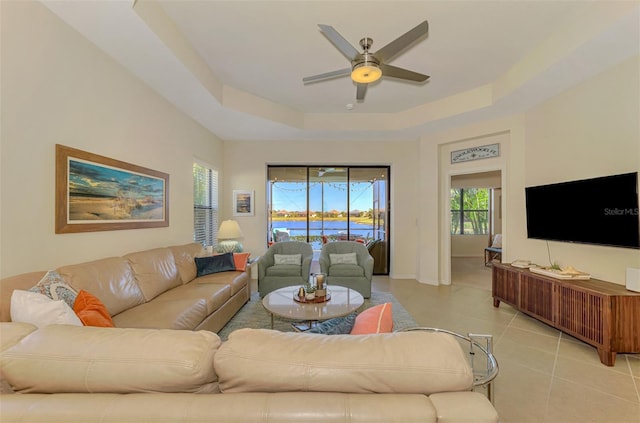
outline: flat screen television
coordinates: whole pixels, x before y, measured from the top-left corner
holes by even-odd
[[[527,228],[528,238],[640,249],[640,220],[638,190],[638,172],[629,173],[546,185],[525,187]]]

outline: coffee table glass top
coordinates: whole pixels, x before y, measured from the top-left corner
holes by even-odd
[[[335,285],[331,285],[328,289],[331,295],[331,300],[321,303],[299,303],[294,300],[294,295],[298,292],[299,286],[290,286],[278,289],[266,295],[263,299],[263,305],[272,315],[276,315],[288,319],[295,320],[318,321],[344,316],[358,309],[363,304],[364,300],[363,296],[358,292],[352,289]]]

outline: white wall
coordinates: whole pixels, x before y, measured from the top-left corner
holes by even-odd
[[[390,165],[391,199],[391,275],[395,278],[416,278],[416,257],[418,202],[417,188],[419,183],[416,177],[418,173],[417,142],[282,142],[225,142],[225,196],[231,196],[232,190],[243,189],[255,190],[256,215],[249,217],[236,217],[245,235],[243,242],[245,249],[258,256],[266,250],[267,217],[266,212],[266,164],[319,164],[354,165],[365,164]],[[228,201],[226,208],[221,211],[225,219],[232,215],[231,205]]]
[[[484,257],[484,250],[488,245],[488,235],[451,235],[451,257]]]
[[[531,110],[526,116],[526,163],[524,175],[525,186],[536,185],[630,172],[640,171],[640,56],[636,56],[576,87],[563,93]],[[552,261],[558,261],[560,265],[571,265],[597,278],[624,284],[626,267],[640,268],[640,250],[554,242],[549,242]],[[526,230],[521,229],[515,235],[517,239],[516,248],[521,256],[548,265],[547,242],[526,239]]]
[[[424,226],[440,225],[443,231],[438,240],[431,238],[423,246],[418,259],[431,264],[423,267],[423,274],[438,275],[441,283],[448,284],[449,248],[446,235],[448,202],[443,192],[448,189],[448,179],[451,172],[457,172],[449,163],[449,153],[452,143],[473,146],[485,145],[494,134],[503,132],[508,136],[504,142],[508,147],[501,164],[503,168],[502,202],[503,218],[503,261],[509,262],[518,259],[527,259],[543,265],[548,263],[546,241],[527,240],[524,187],[533,185],[636,171],[640,171],[640,95],[640,57],[636,56],[593,78],[537,106],[525,114],[483,122],[424,137],[420,148],[433,151],[434,145],[438,145],[439,156],[422,155],[421,166],[439,167],[438,178],[426,180],[422,191],[423,195],[440,190],[440,214],[424,213],[419,216]],[[597,278],[624,285],[626,267],[640,268],[640,251],[622,248],[550,242],[551,258],[563,265],[571,265]],[[468,162],[463,172],[482,171],[490,163]],[[435,250],[439,256],[438,265],[434,265],[433,257],[429,257]],[[422,231],[420,241],[427,239]]]
[[[38,2],[2,2],[1,17],[1,98],[2,108],[0,190],[0,277],[35,270],[45,270],[58,266],[155,247],[191,242],[193,230],[192,191],[192,161],[196,157],[222,168],[222,142],[171,105],[56,17]],[[170,174],[170,227],[162,228],[56,235],[54,231],[55,201],[55,143],[66,145]]]

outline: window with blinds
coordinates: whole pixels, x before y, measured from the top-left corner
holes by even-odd
[[[193,167],[194,197],[194,241],[201,243],[204,247],[214,245],[217,238],[218,222],[218,172],[207,165],[200,163],[194,162]]]

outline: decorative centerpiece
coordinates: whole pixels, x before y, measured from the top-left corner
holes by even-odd
[[[318,273],[314,275],[315,285],[315,296],[318,297],[325,297],[327,293],[325,281],[325,275],[322,273]]]
[[[324,277],[321,278],[322,283],[320,284],[323,288],[319,290],[317,284],[318,282],[316,278],[314,277],[315,284],[308,283],[304,286],[301,286],[295,294],[294,292],[294,301],[301,303],[323,303],[329,301],[331,297],[329,292],[326,289],[326,283],[324,283]],[[321,296],[319,292],[323,294]]]

